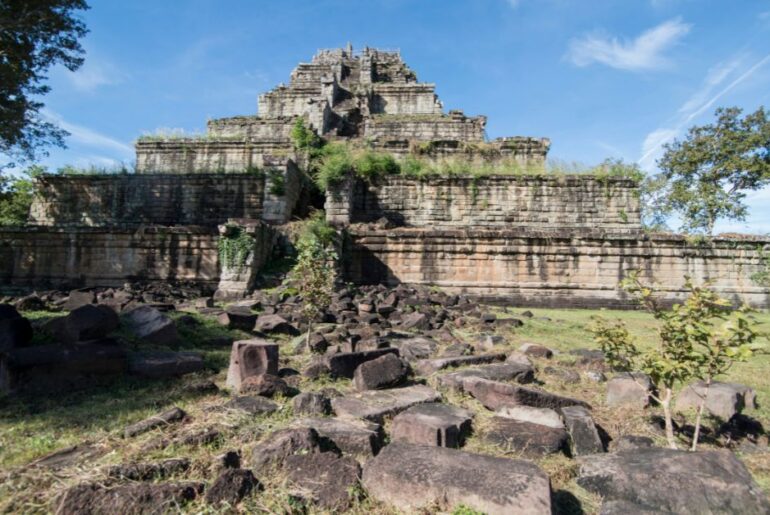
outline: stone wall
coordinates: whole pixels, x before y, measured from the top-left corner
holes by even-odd
[[[442,114],[442,106],[435,93],[435,85],[424,83],[374,83],[373,92],[370,102],[370,113],[382,113],[395,115]]]
[[[440,140],[452,140],[478,142],[484,141],[486,117],[466,117],[462,115],[430,115],[403,117],[395,115],[378,115],[365,120],[364,137],[374,139],[399,139],[423,141]]]
[[[593,176],[539,176],[433,177],[425,180],[411,179],[399,176],[386,177],[373,184],[366,184],[361,181],[347,182],[331,190],[327,195],[326,207],[327,219],[334,224],[372,222],[384,217],[399,226],[428,227],[518,228],[555,228],[568,231],[581,228],[596,228],[619,230],[638,228],[640,223],[638,191],[635,182],[624,179],[611,179],[599,180]]]
[[[242,173],[247,169],[280,166],[293,151],[291,143],[287,140],[248,140],[242,139],[224,140],[187,138],[189,139],[140,140],[135,144],[137,173],[175,173],[179,174],[202,173]]]
[[[55,228],[54,227],[0,228],[0,285],[43,288],[73,288],[87,286],[121,286],[127,281],[192,281],[215,290],[219,276],[218,263],[217,228],[185,227],[172,228],[166,227]]]
[[[194,174],[190,175],[164,174],[130,175],[45,176],[38,179],[38,191],[30,212],[30,223],[45,225],[75,225],[102,226],[116,224],[134,224],[143,223],[163,225],[216,225],[234,217],[262,219],[265,191],[265,179],[259,174]]]
[[[216,138],[242,138],[275,141],[280,140],[289,141],[291,132],[294,122],[292,118],[287,118],[267,119],[256,116],[237,116],[233,117],[211,120],[207,122],[207,135]]]
[[[451,291],[462,292],[515,305],[551,307],[637,307],[618,287],[618,283],[629,271],[640,269],[645,280],[657,282],[668,302],[683,298],[684,275],[689,274],[696,282],[713,281],[715,290],[737,302],[744,301],[761,308],[770,308],[770,289],[759,288],[749,278],[762,267],[758,248],[770,249],[770,240],[757,238],[733,239],[716,238],[712,244],[697,247],[678,235],[646,235],[642,233],[609,234],[595,231],[574,237],[565,232],[559,235],[513,230],[438,230],[416,229],[375,230],[352,226],[347,240],[345,272],[346,279],[358,283],[403,283],[436,285]]]

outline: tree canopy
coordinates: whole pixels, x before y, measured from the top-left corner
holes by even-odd
[[[79,41],[87,32],[85,24],[75,16],[75,12],[89,9],[85,0],[0,0],[0,153],[11,159],[8,163],[0,163],[0,171],[5,166],[12,166],[17,162],[30,161],[44,154],[47,146],[63,146],[66,132],[43,117],[40,112],[44,105],[38,98],[47,93],[51,88],[45,84],[47,69],[59,63],[72,72],[82,65],[84,52]]]
[[[683,231],[711,234],[718,219],[741,220],[746,218],[747,208],[744,202],[747,192],[760,189],[770,183],[770,121],[763,107],[750,114],[743,116],[740,107],[719,108],[715,113],[716,123],[690,128],[685,139],[675,141],[665,146],[665,152],[658,164],[662,171],[658,178],[659,198],[658,211],[664,215],[675,213],[681,217]]]

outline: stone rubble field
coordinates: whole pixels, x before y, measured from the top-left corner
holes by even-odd
[[[11,513],[104,514],[159,513],[452,513],[456,514],[639,513],[770,513],[770,462],[763,394],[770,391],[770,362],[764,357],[713,388],[699,452],[665,449],[661,416],[648,397],[648,377],[613,373],[585,334],[586,313],[563,311],[564,320],[547,311],[479,305],[469,298],[426,288],[382,286],[338,289],[323,321],[309,327],[294,291],[279,287],[227,305],[215,303],[192,288],[127,284],[124,288],[49,292],[0,301],[0,440],[0,511]],[[694,410],[702,385],[694,384],[678,393],[676,409]],[[693,428],[679,415],[677,429],[684,450]],[[641,313],[628,313],[631,320],[648,333],[654,324]]]

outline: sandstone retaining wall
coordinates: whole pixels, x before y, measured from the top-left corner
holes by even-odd
[[[280,162],[282,156],[289,156],[293,152],[290,140],[273,139],[269,140],[248,140],[239,138],[230,140],[213,140],[189,138],[190,139],[140,140],[135,144],[137,174],[153,174],[161,173],[174,174],[211,173],[242,173],[248,169],[272,167],[279,167],[286,164]]]
[[[443,288],[522,306],[565,307],[638,307],[616,285],[629,271],[640,269],[645,280],[657,282],[668,302],[683,298],[684,275],[690,275],[698,284],[711,279],[716,290],[737,302],[745,301],[757,307],[770,308],[770,290],[759,287],[752,282],[751,275],[762,269],[759,248],[770,249],[770,239],[716,239],[710,244],[697,247],[679,235],[611,234],[595,232],[572,237],[568,233],[554,234],[504,230],[466,230],[446,231],[411,229],[373,230],[352,226],[347,240],[345,272],[346,279],[358,283],[403,283],[436,285]]]

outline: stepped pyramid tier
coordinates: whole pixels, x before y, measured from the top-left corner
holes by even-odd
[[[344,49],[319,50],[309,63],[301,63],[292,71],[288,85],[283,84],[259,96],[258,115],[215,119],[208,122],[206,136],[199,138],[178,138],[146,137],[137,141],[137,172],[142,173],[240,172],[247,169],[287,166],[286,160],[294,157],[290,134],[296,119],[301,116],[317,134],[327,139],[361,139],[380,150],[401,156],[414,151],[439,159],[454,155],[477,156],[482,160],[513,159],[524,165],[543,165],[550,143],[549,139],[525,137],[500,138],[487,143],[485,134],[486,116],[467,116],[460,110],[445,111],[435,91],[435,84],[419,82],[416,75],[401,58],[400,52],[366,48],[356,53],[349,47]]]

